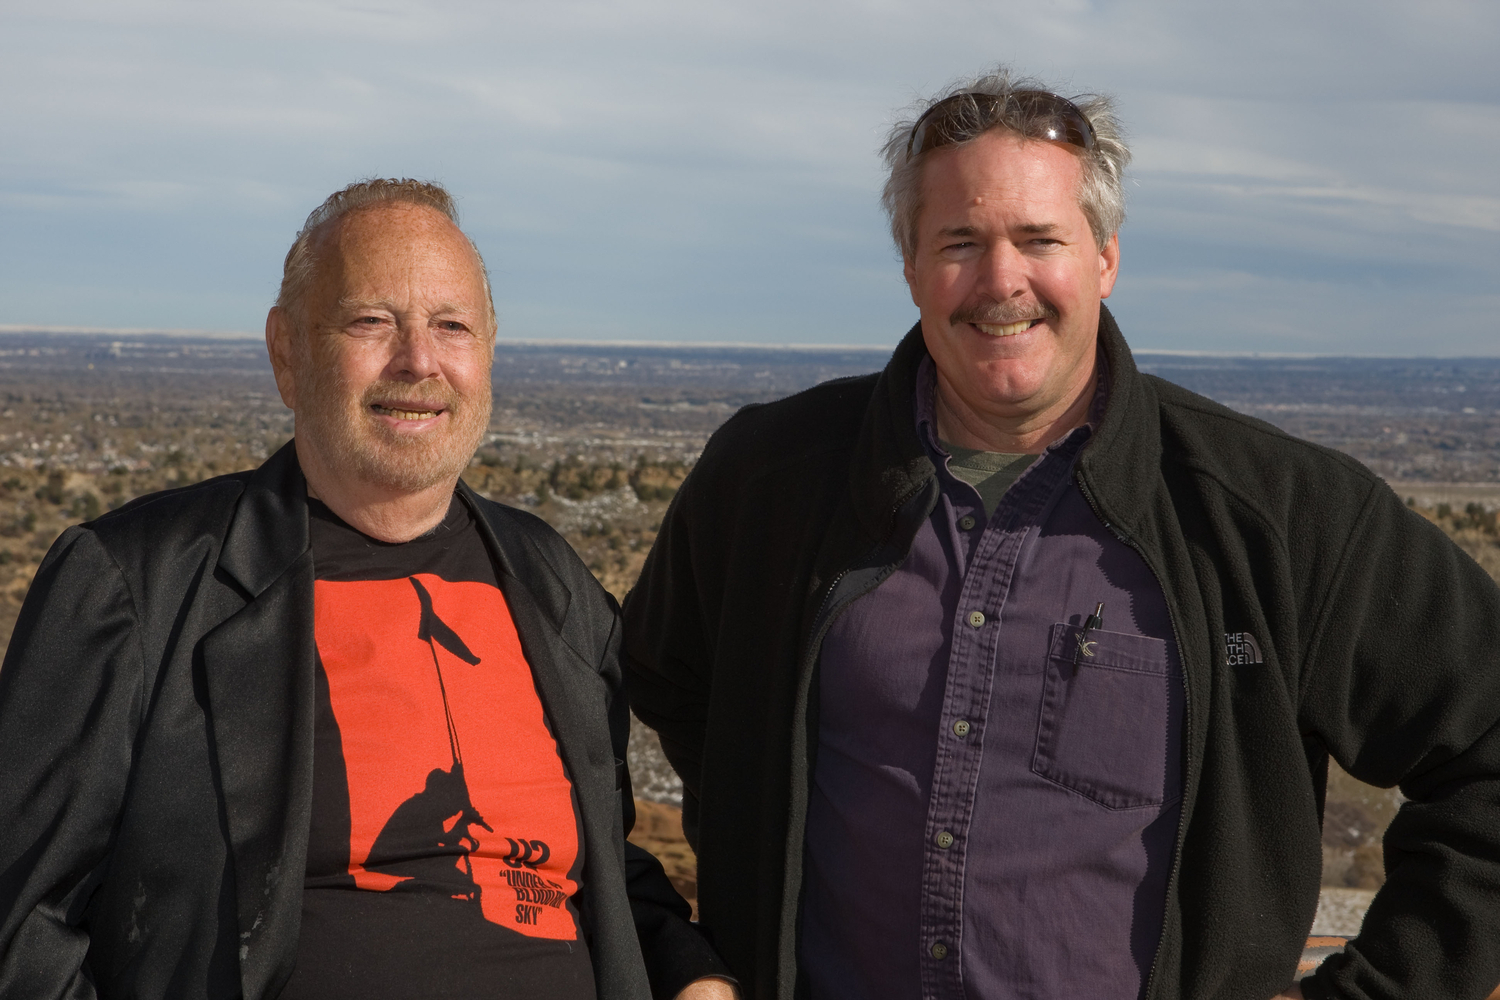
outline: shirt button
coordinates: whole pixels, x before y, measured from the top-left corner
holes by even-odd
[[[951,847],[954,841],[954,835],[950,832],[945,830],[940,832],[935,836],[935,841],[938,847],[945,850]]]
[[[966,720],[961,719],[954,722],[952,729],[953,733],[960,737],[964,737],[968,735],[971,729],[971,724]]]
[[[985,615],[980,611],[976,610],[970,612],[967,617],[968,624],[975,628],[979,628],[983,626],[985,622]]]
[[[948,952],[946,945],[940,941],[931,945],[930,953],[934,959],[941,960],[945,958]]]
[[[960,528],[965,531],[973,529],[977,523],[975,518],[969,515],[965,515],[959,519],[958,523]]]

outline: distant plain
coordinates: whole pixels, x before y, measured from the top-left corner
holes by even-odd
[[[742,406],[776,399],[826,380],[879,370],[890,351],[867,348],[520,342],[501,340],[495,353],[493,422],[465,479],[482,494],[535,511],[563,532],[605,587],[621,598],[634,582],[669,501],[715,428]],[[0,641],[6,641],[39,561],[60,531],[145,494],[253,466],[291,438],[292,420],[277,394],[260,340],[155,333],[0,332]],[[1385,478],[1403,499],[1446,531],[1490,573],[1500,579],[1500,358],[1391,358],[1226,356],[1140,352],[1138,367],[1296,435],[1351,455]],[[1334,767],[1324,829],[1324,885],[1357,893],[1376,888],[1384,878],[1379,839],[1400,798],[1393,792],[1360,785]],[[692,854],[682,842],[674,808],[681,788],[648,731],[637,725],[630,754],[636,793],[645,801],[638,838],[663,856],[680,888],[695,892]]]

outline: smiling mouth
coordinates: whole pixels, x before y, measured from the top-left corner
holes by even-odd
[[[376,403],[371,405],[371,409],[377,414],[403,420],[417,421],[435,418],[443,410],[427,409],[410,409],[397,406],[389,406]]]
[[[975,322],[971,323],[975,328],[992,337],[1009,337],[1020,333],[1044,321],[1044,316],[1032,319],[1006,324],[996,324]]]

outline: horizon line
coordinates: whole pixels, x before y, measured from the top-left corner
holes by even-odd
[[[896,345],[840,343],[768,343],[737,341],[677,341],[632,339],[610,340],[606,339],[528,338],[499,336],[496,340],[497,347],[505,344],[530,347],[647,348],[820,351],[893,351]],[[1363,354],[1324,352],[1259,351],[1253,350],[1219,351],[1195,349],[1131,347],[1131,355],[1282,360],[1345,359],[1390,360],[1423,360],[1500,359],[1500,352],[1488,354]],[[122,336],[155,336],[225,340],[262,341],[263,333],[185,328],[128,328],[0,324],[0,335],[39,334]]]

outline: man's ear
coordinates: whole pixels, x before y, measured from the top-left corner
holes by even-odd
[[[910,256],[903,254],[903,273],[904,279],[914,303],[920,308],[920,303],[916,300],[915,277],[915,269],[913,260]]]
[[[1104,299],[1110,296],[1118,274],[1120,255],[1118,239],[1118,234],[1113,234],[1100,252],[1100,264],[1101,268],[1100,285],[1100,298]]]
[[[283,403],[292,410],[296,411],[296,390],[293,361],[296,349],[296,331],[291,318],[285,309],[273,306],[268,312],[265,328],[266,344],[276,383]]]

